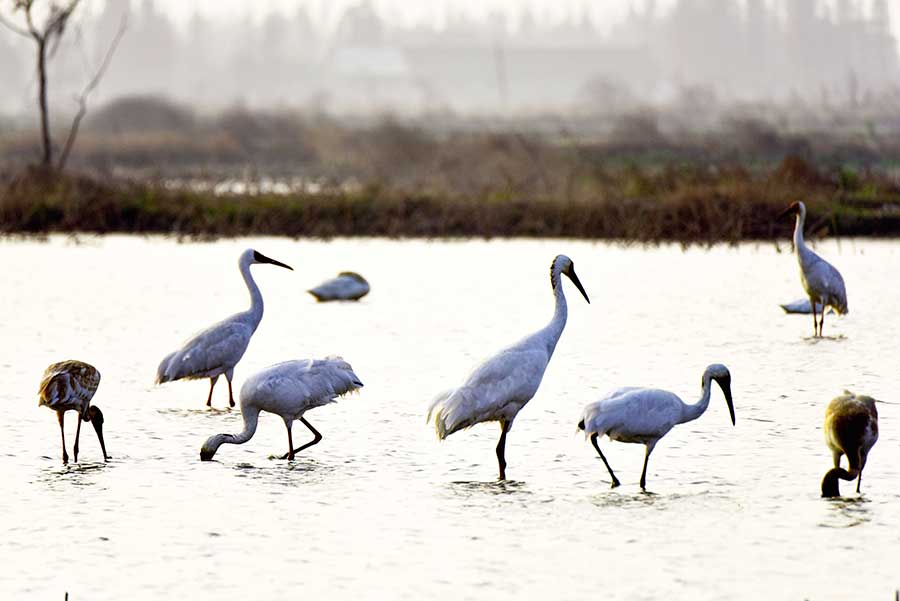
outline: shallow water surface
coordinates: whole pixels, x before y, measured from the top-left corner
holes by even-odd
[[[898,403],[900,242],[843,240],[816,247],[842,271],[848,287],[850,316],[826,316],[824,340],[812,339],[811,316],[785,316],[777,304],[802,296],[796,264],[785,244],[682,251],[679,247],[631,248],[571,241],[442,242],[363,240],[320,242],[261,239],[182,244],[167,239],[119,237],[73,239],[53,236],[48,242],[0,241],[0,260],[4,266],[2,386],[0,531],[0,597],[85,600],[133,598],[516,599],[586,598],[623,599],[891,599],[900,585],[900,405],[880,405],[881,437],[870,456],[860,497],[844,482],[845,499],[822,500],[817,487],[831,460],[820,429],[826,403],[845,387]],[[213,462],[199,462],[199,446],[210,434],[241,430],[240,411],[227,409],[225,379],[217,385],[213,411],[205,408],[207,381],[152,385],[158,361],[191,333],[248,305],[235,261],[247,245],[294,266],[295,273],[262,264],[252,268],[266,300],[266,314],[235,376],[235,392],[249,374],[283,359],[341,354],[366,384],[361,393],[306,414],[325,438],[291,463],[272,458],[288,450],[281,418],[263,413],[256,436],[244,446],[223,445]],[[554,309],[547,276],[550,262],[560,251],[572,257],[592,304],[588,305],[567,281],[570,317],[539,393],[519,415],[507,443],[508,482],[496,482],[496,424],[483,424],[438,443],[423,416],[431,396],[461,382],[475,362],[547,323]],[[647,495],[638,489],[643,446],[600,442],[624,486],[610,491],[608,474],[590,444],[575,432],[581,408],[611,388],[627,385],[663,386],[695,402],[706,364],[723,362],[732,370],[737,426],[732,427],[719,389],[701,419],[677,427],[659,443],[650,461]],[[75,357],[96,365],[104,376],[94,402],[103,409],[110,462],[103,465],[93,429],[85,425],[79,465],[62,466],[56,416],[37,405],[36,389],[46,364]],[[342,270],[357,270],[372,283],[372,293],[358,304],[317,304],[303,291]],[[71,452],[76,419],[69,413],[67,432]],[[298,422],[295,443],[309,436]]]

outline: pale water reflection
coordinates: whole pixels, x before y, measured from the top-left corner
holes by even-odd
[[[0,241],[4,285],[0,401],[7,410],[0,424],[0,554],[0,598],[88,600],[184,598],[459,599],[540,599],[602,597],[606,599],[891,599],[900,582],[900,406],[880,406],[881,437],[868,459],[861,497],[844,481],[845,499],[819,499],[819,480],[832,463],[820,429],[826,403],[845,387],[887,400],[900,400],[900,324],[894,310],[900,303],[900,242],[846,240],[817,248],[844,273],[852,311],[847,317],[826,316],[824,340],[811,339],[810,316],[783,314],[778,302],[799,296],[795,259],[769,245],[697,249],[624,247],[562,240],[438,242],[366,240],[322,242],[262,239],[186,244],[159,238],[103,237],[79,241],[53,236],[48,242]],[[199,447],[210,434],[242,430],[239,411],[226,409],[225,387],[216,391],[213,411],[204,408],[208,382],[152,385],[158,361],[192,332],[248,304],[235,263],[248,245],[294,266],[297,272],[253,267],[266,301],[266,315],[235,375],[236,390],[251,373],[283,359],[341,354],[366,384],[360,393],[306,415],[325,438],[290,464],[277,458],[288,449],[282,420],[263,413],[256,436],[243,446],[224,445],[211,463],[199,462]],[[424,419],[431,396],[460,382],[476,361],[545,324],[553,311],[547,270],[559,252],[571,256],[593,304],[585,304],[569,284],[570,319],[537,397],[520,413],[507,443],[508,482],[495,482],[497,426],[485,424],[438,443]],[[582,407],[613,387],[638,384],[665,387],[695,402],[704,367],[718,361],[731,368],[737,425],[733,428],[718,390],[701,419],[675,428],[655,449],[647,476],[652,495],[638,491],[644,447],[603,441],[603,450],[624,485],[612,491],[600,458],[575,428]],[[37,407],[36,388],[46,364],[75,357],[97,365],[103,377],[95,402],[104,410],[110,463],[102,464],[99,446],[90,428],[82,433],[80,465],[61,466],[56,416]],[[304,289],[347,268],[362,273],[374,288],[361,303],[317,305]],[[74,441],[74,415],[68,416],[69,445]],[[845,577],[850,564],[864,567]]]

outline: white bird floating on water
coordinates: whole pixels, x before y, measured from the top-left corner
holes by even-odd
[[[555,301],[555,309],[553,317],[547,326],[478,365],[462,386],[442,393],[434,399],[429,409],[427,421],[433,420],[438,438],[442,440],[453,433],[481,422],[496,421],[500,422],[501,434],[496,450],[499,467],[499,479],[505,479],[505,446],[506,436],[517,414],[536,393],[553,352],[567,321],[567,304],[561,281],[562,273],[569,278],[589,303],[589,299],[575,272],[572,260],[564,255],[558,255],[551,264],[550,279]]]
[[[181,348],[165,357],[158,366],[156,384],[182,379],[210,378],[210,389],[206,405],[211,406],[212,392],[219,376],[224,374],[228,382],[230,407],[235,405],[232,390],[232,380],[235,365],[240,361],[263,316],[263,297],[250,272],[250,266],[259,263],[272,264],[291,270],[290,266],[265,256],[252,249],[246,249],[239,258],[239,269],[251,296],[251,305],[248,310],[231,316],[197,334],[183,344]]]
[[[201,460],[210,461],[221,444],[243,444],[252,438],[256,430],[260,411],[265,411],[281,416],[287,429],[289,450],[282,458],[292,460],[295,454],[321,441],[323,437],[302,415],[310,409],[335,402],[338,397],[361,388],[363,384],[352,370],[351,366],[340,357],[329,357],[323,360],[296,360],[279,363],[251,376],[242,387],[240,393],[241,411],[245,429],[239,434],[217,434],[210,437],[201,448]],[[293,421],[298,419],[315,435],[312,441],[296,449],[293,448],[291,429]]]
[[[876,401],[872,397],[856,394],[845,390],[843,394],[832,400],[827,409],[823,428],[826,442],[833,454],[834,467],[825,474],[821,484],[822,497],[840,496],[838,479],[849,480],[858,479],[856,491],[860,493],[861,476],[867,460],[868,453],[878,439],[878,415],[875,405]],[[850,471],[840,467],[841,455],[847,455]]]
[[[847,299],[844,281],[840,273],[831,265],[806,246],[803,235],[803,230],[807,213],[804,202],[793,202],[784,212],[780,214],[779,218],[794,213],[796,217],[793,239],[797,254],[801,275],[801,282],[809,298],[811,307],[819,304],[832,307],[838,314],[844,315],[848,313]],[[814,336],[821,336],[824,322],[824,310],[820,321],[816,323],[816,312],[812,311],[814,322]]]
[[[812,305],[807,297],[779,305],[787,314],[809,314],[813,312]],[[821,303],[815,303],[815,310],[818,314],[825,310]],[[834,313],[833,309],[828,308],[828,313]]]
[[[326,281],[312,289],[308,290],[308,293],[315,297],[317,301],[322,302],[337,300],[358,300],[370,292],[370,288],[369,284],[360,274],[353,272],[340,272],[338,276]]]
[[[78,462],[80,429],[82,421],[90,421],[96,431],[104,457],[104,461],[108,461],[102,430],[104,417],[100,409],[90,403],[99,385],[100,379],[100,372],[89,364],[74,359],[52,364],[45,371],[39,389],[39,406],[46,406],[57,412],[62,438],[62,459],[64,464],[68,463],[68,455],[66,451],[64,428],[64,413],[71,409],[78,413],[78,423],[73,451],[74,461]]]
[[[665,390],[634,387],[626,387],[615,390],[599,401],[587,405],[578,426],[588,436],[607,468],[612,479],[612,488],[618,487],[620,483],[599,447],[597,440],[599,436],[606,435],[613,441],[644,444],[646,448],[642,474],[640,480],[640,487],[646,491],[646,476],[648,459],[658,441],[676,425],[696,419],[707,410],[711,394],[711,383],[714,379],[723,391],[733,425],[736,423],[730,385],[731,379],[730,373],[725,365],[713,364],[707,367],[702,377],[702,394],[700,400],[692,405],[686,404],[676,395]]]

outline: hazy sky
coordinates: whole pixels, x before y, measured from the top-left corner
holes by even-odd
[[[605,20],[614,21],[626,14],[630,5],[643,6],[645,0],[603,0],[599,2],[587,2],[583,0],[374,0],[375,5],[381,14],[406,22],[426,21],[439,22],[442,14],[449,9],[460,10],[476,15],[483,15],[495,10],[516,11],[524,7],[529,7],[550,19],[558,19],[571,12],[574,7],[590,7],[590,12],[599,23]],[[289,12],[300,3],[310,6],[317,18],[327,21],[332,15],[337,14],[346,6],[356,4],[359,0],[265,0],[249,3],[244,0],[195,0],[189,3],[182,0],[157,0],[157,5],[163,6],[183,22],[196,10],[208,15],[243,15],[250,13],[257,18],[273,10]],[[658,0],[658,6],[665,7],[671,5],[675,0]]]
[[[572,13],[575,8],[587,9],[594,20],[601,28],[606,24],[613,24],[627,14],[632,5],[642,10],[647,0],[406,0],[372,0],[379,12],[395,21],[407,23],[424,22],[440,23],[443,14],[450,10],[462,10],[473,15],[484,15],[492,11],[500,10],[515,12],[529,6],[533,12],[548,20],[558,20]],[[156,0],[157,6],[166,9],[179,23],[186,23],[190,16],[197,11],[209,16],[241,17],[249,14],[254,18],[261,18],[270,11],[292,12],[300,3],[310,7],[312,15],[319,22],[331,24],[346,6],[356,4],[360,0],[259,0],[252,2],[241,0]],[[893,29],[900,45],[900,5],[891,6]],[[663,11],[674,4],[676,0],[657,0],[657,6]],[[868,13],[871,5],[871,0],[863,0],[863,5]],[[836,0],[825,0],[833,7]],[[770,4],[782,0],[769,0]]]

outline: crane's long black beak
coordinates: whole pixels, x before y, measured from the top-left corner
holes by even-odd
[[[95,406],[91,406],[91,418],[90,420],[95,430],[104,456],[104,461],[108,461],[108,457],[105,446],[105,443],[103,435],[103,430],[104,418],[103,414],[99,408]]]
[[[257,262],[262,263],[266,263],[271,264],[291,270],[294,269],[288,265],[276,260],[270,258],[262,254],[257,251],[254,251],[254,258]]]
[[[731,419],[733,425],[736,425],[735,413],[733,403],[732,395],[730,387],[730,381],[718,381],[719,384],[723,392],[729,411]]]
[[[565,273],[577,288],[583,296],[590,305],[590,300],[579,279],[573,267],[565,272]]]

